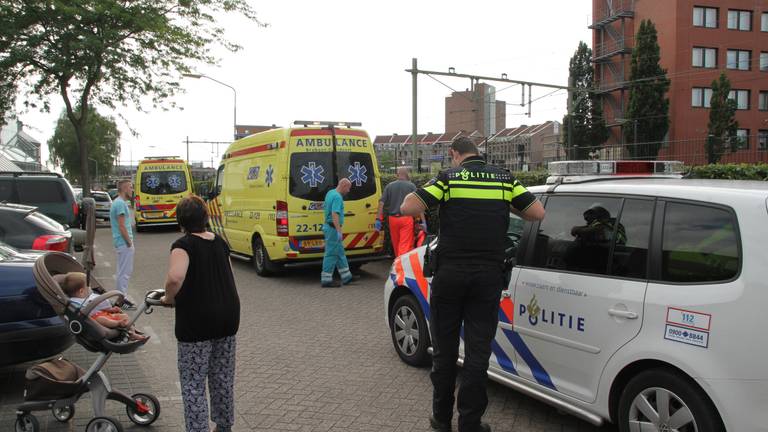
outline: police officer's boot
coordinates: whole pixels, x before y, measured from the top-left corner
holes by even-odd
[[[452,431],[451,424],[450,422],[445,423],[438,420],[432,415],[430,418],[430,425],[433,431],[442,432],[450,432]]]

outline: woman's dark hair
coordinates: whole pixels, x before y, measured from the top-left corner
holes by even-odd
[[[178,223],[185,232],[190,233],[195,233],[204,232],[208,223],[209,217],[207,207],[203,199],[196,195],[191,195],[182,199],[178,204],[176,210],[176,218]]]

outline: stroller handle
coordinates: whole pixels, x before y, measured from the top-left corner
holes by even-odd
[[[159,306],[163,307],[170,306],[160,301],[165,294],[165,289],[158,289],[152,290],[147,292],[145,296],[145,301],[146,305],[151,306]]]

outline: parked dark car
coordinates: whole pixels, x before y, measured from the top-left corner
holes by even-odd
[[[72,233],[59,223],[40,212],[37,208],[29,206],[16,204],[0,203],[0,241],[19,249],[31,249],[45,251],[52,251],[71,252],[73,248]]]
[[[79,226],[79,217],[80,209],[71,186],[67,180],[59,174],[55,173],[23,172],[0,172],[0,202],[18,203],[37,207],[41,212],[65,226],[74,228]]]
[[[42,254],[38,252],[22,252],[0,242],[0,367],[52,357],[69,348],[75,342],[64,324],[37,290],[32,271],[34,262]]]

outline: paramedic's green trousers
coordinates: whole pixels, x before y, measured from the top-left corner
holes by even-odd
[[[342,283],[345,284],[352,280],[352,276],[347,259],[345,255],[343,243],[340,241],[338,233],[335,228],[326,225],[323,227],[324,239],[324,254],[321,278],[321,283],[325,284],[332,282],[334,270],[338,268]]]

